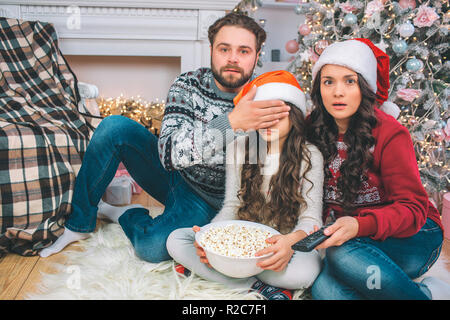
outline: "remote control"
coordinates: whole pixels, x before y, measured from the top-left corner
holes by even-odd
[[[324,235],[323,231],[329,226],[334,223],[328,223],[321,228],[317,231],[304,238],[296,243],[292,246],[292,249],[298,251],[307,252],[311,251],[317,246],[331,236]]]

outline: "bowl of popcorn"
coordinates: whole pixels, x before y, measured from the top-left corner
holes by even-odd
[[[211,266],[218,271],[228,276],[235,278],[243,278],[253,276],[263,271],[257,264],[260,261],[271,255],[272,253],[260,256],[255,256],[255,253],[269,246],[265,239],[280,233],[272,228],[262,224],[241,220],[228,220],[210,223],[204,226],[195,234],[195,240],[204,250],[207,258]]]

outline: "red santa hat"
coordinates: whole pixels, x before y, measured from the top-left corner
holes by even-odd
[[[235,105],[239,102],[241,98],[247,94],[255,84],[257,87],[257,91],[253,101],[269,100],[282,100],[291,103],[301,110],[306,116],[306,101],[305,96],[297,80],[293,74],[284,70],[279,70],[270,72],[264,73],[245,85],[233,100]]]
[[[388,91],[390,86],[389,79],[389,56],[373,44],[369,39],[360,38],[356,38],[351,40],[347,40],[342,42],[336,42],[326,47],[313,67],[312,72],[312,76],[313,80],[321,68],[327,64],[332,64],[346,67],[360,74],[365,79],[372,90],[377,96],[377,101],[380,105],[380,109],[396,118],[398,117],[400,110],[397,105],[387,100],[388,98]]]

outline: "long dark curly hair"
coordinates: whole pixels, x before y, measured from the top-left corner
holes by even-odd
[[[261,189],[264,177],[261,173],[262,165],[258,156],[256,165],[249,162],[249,151],[252,146],[249,147],[249,140],[247,137],[245,148],[245,162],[242,167],[241,174],[241,188],[238,192],[238,198],[240,199],[241,205],[237,213],[239,219],[258,222],[271,226],[279,231],[283,234],[290,232],[295,226],[301,209],[306,208],[306,202],[302,196],[301,189],[303,179],[306,179],[305,175],[311,168],[311,155],[306,146],[305,129],[305,119],[302,111],[293,105],[290,112],[289,117],[292,127],[283,145],[280,153],[279,166],[277,173],[272,176],[269,185],[269,197],[268,202]],[[301,177],[301,161],[298,159],[302,159],[306,164]],[[261,148],[261,143],[256,146],[256,148]],[[260,143],[262,138],[257,138]],[[264,148],[267,145],[263,143]]]
[[[377,125],[377,120],[374,114],[374,108],[376,105],[376,94],[372,92],[368,84],[358,72],[358,84],[361,91],[362,100],[357,111],[350,119],[349,126],[344,135],[343,141],[347,147],[347,157],[340,166],[340,176],[338,179],[337,184],[343,209],[345,213],[350,214],[354,209],[354,204],[358,195],[358,191],[367,177],[366,173],[373,163],[373,156],[370,150],[375,145],[375,139],[372,134],[372,129]],[[319,71],[314,80],[311,92],[311,98],[315,108],[313,109],[307,122],[307,139],[318,147],[324,158],[324,165],[325,179],[324,188],[326,188],[328,180],[332,177],[329,166],[337,155],[338,128],[334,119],[327,111],[323,103],[320,91],[321,72]]]

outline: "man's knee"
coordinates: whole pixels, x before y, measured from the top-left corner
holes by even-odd
[[[94,134],[90,142],[92,148],[118,148],[130,141],[137,141],[144,140],[148,134],[152,135],[147,129],[137,122],[124,116],[116,115],[106,117],[102,120],[94,132]],[[154,141],[158,140],[155,136]]]
[[[137,239],[134,243],[134,247],[136,255],[143,260],[153,263],[157,263],[171,259],[166,246],[167,239],[167,235],[154,232],[153,234],[147,234],[143,239]]]
[[[142,130],[144,127],[137,122],[124,116],[116,115],[112,115],[103,119],[98,126],[93,135],[97,138],[112,138],[120,136],[127,135],[135,136],[138,134],[138,130]]]
[[[127,126],[130,119],[127,118],[123,116],[117,115],[112,115],[103,119],[98,126],[96,130],[96,132],[102,132],[106,131],[107,132],[113,129],[116,130],[114,129],[120,128],[124,126]]]

